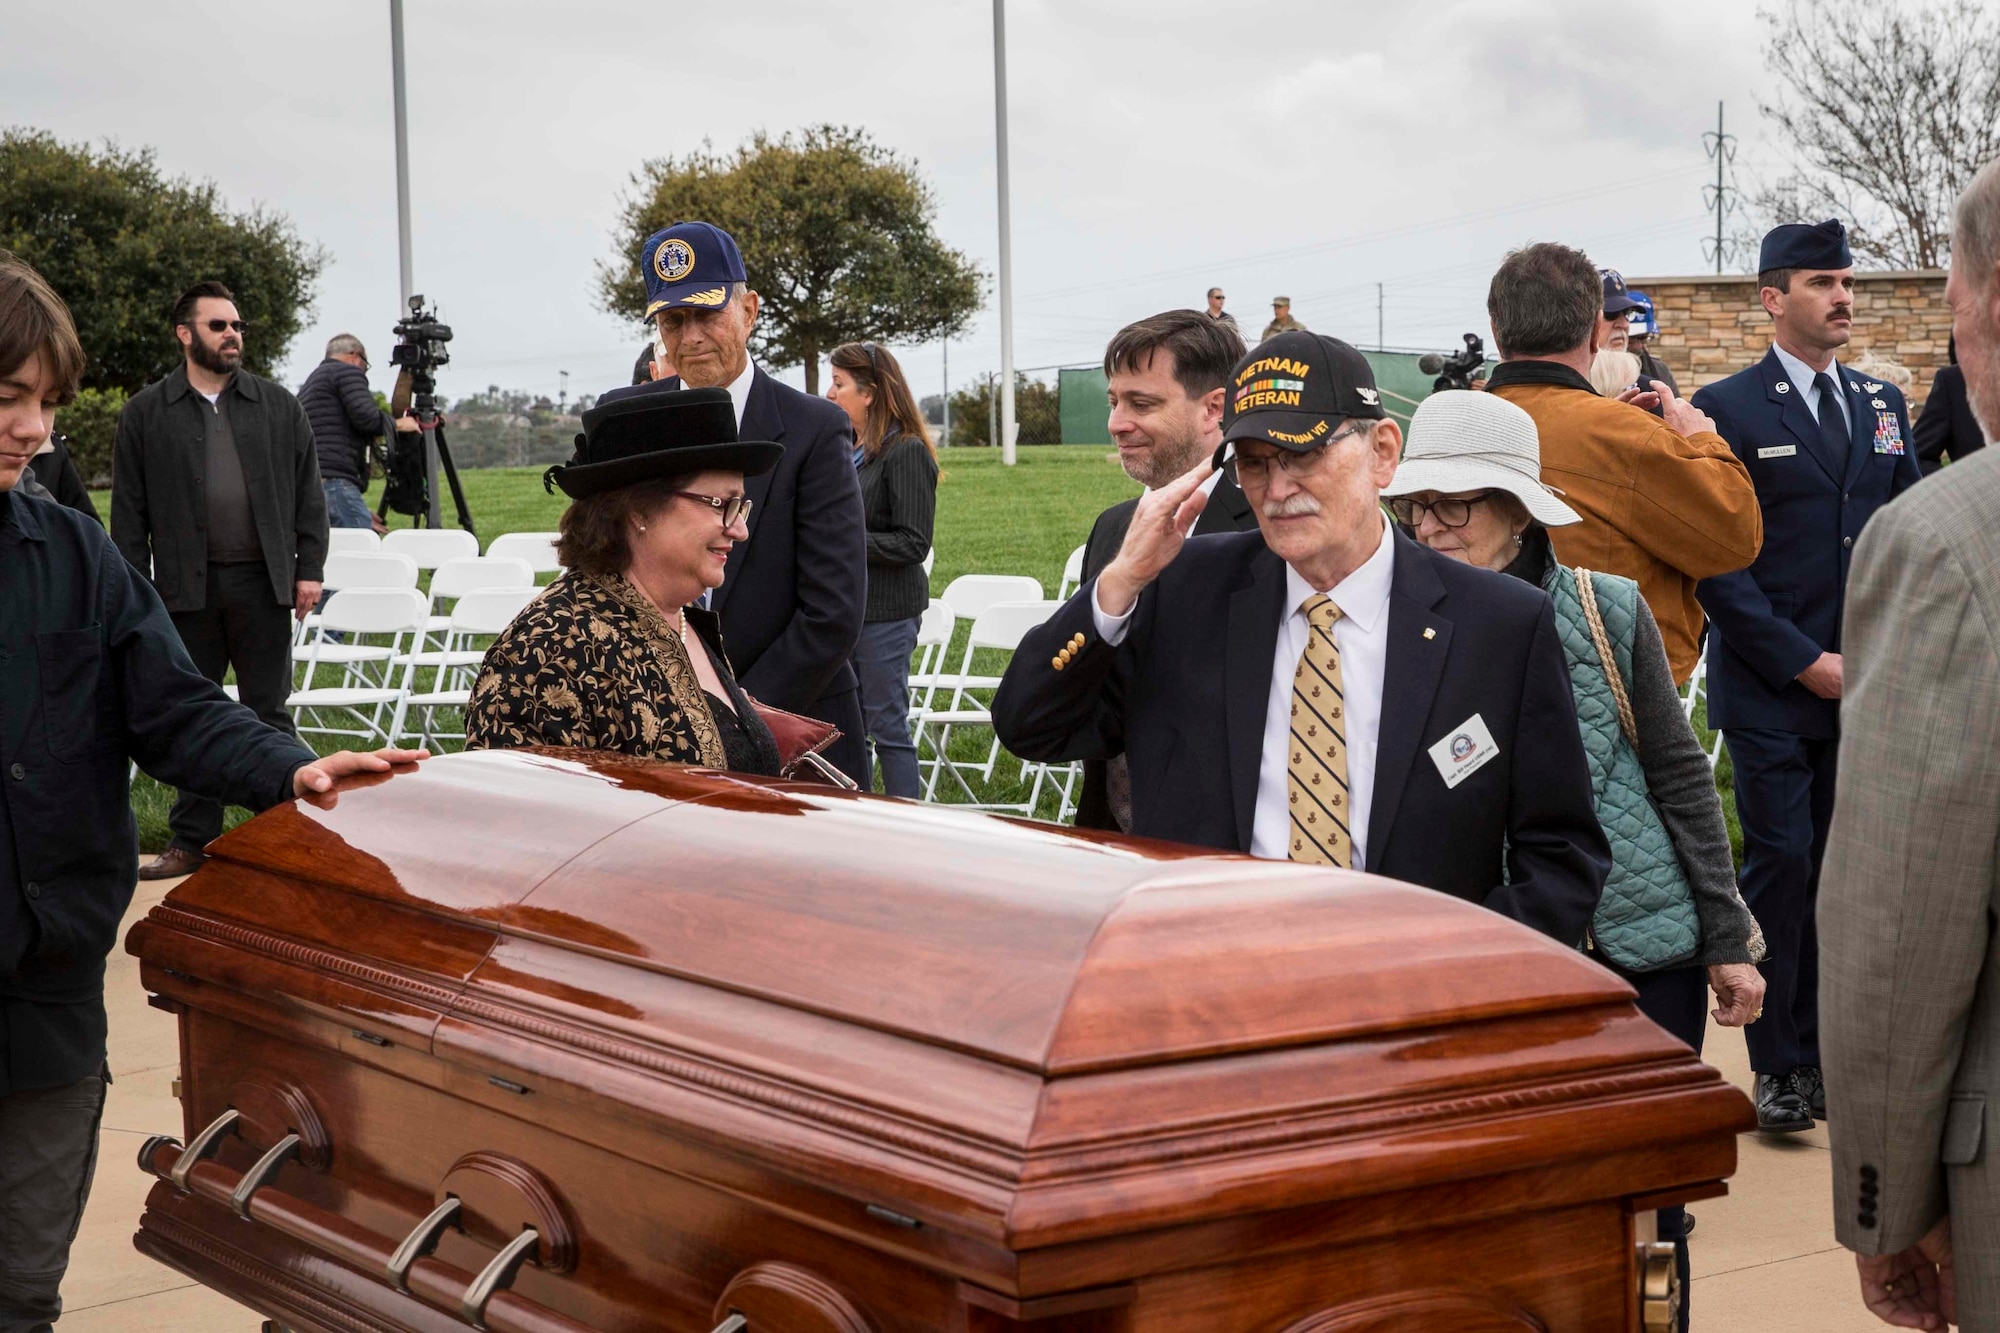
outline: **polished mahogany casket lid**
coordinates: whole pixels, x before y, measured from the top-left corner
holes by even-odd
[[[1634,1008],[1631,988],[1583,956],[1474,905],[1392,881],[611,756],[555,752],[466,752],[387,779],[347,783],[331,810],[297,802],[268,812],[218,841],[208,864],[130,932],[148,984],[170,1005],[292,1040],[747,1197],[765,1196],[783,1213],[1013,1300],[1131,1277],[1149,1264],[1110,1255],[1036,1271],[1031,1256],[1244,1217],[1531,1175],[1554,1167],[1580,1198],[1710,1192],[1732,1170],[1744,1099]],[[223,1108],[224,1089],[210,1085],[187,1108],[190,1133]],[[363,1195],[369,1163],[342,1162],[337,1132],[327,1154]],[[304,1100],[337,1102],[350,1092],[304,1085]],[[580,1248],[593,1243],[590,1219],[573,1203]],[[201,1052],[183,1019],[190,1081]]]

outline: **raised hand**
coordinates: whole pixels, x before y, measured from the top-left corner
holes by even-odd
[[[1098,606],[1107,616],[1118,617],[1127,613],[1140,594],[1179,553],[1189,530],[1205,507],[1208,496],[1199,489],[1215,470],[1211,459],[1206,458],[1170,483],[1141,496],[1116,558],[1098,576],[1096,594]]]

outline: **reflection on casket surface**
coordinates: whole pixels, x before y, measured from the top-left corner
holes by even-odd
[[[282,806],[241,827],[131,935],[147,983],[182,1020],[184,1141],[234,1104],[244,1115],[179,1189],[155,1186],[139,1246],[299,1329],[465,1328],[461,1293],[525,1227],[538,1234],[480,1314],[495,1329],[710,1329],[738,1310],[753,1329],[1520,1330],[1639,1329],[1635,1210],[1719,1191],[1748,1115],[1744,1099],[1634,1009],[1627,986],[1577,954],[1465,902],[1384,880],[608,756],[490,751],[436,759],[409,775],[344,791],[334,809]],[[277,1163],[239,1217],[228,1201],[245,1171],[304,1119],[317,1120],[324,1147]],[[439,1202],[462,1203],[398,1291],[382,1261]],[[164,1176],[180,1151],[167,1144],[148,1159]]]

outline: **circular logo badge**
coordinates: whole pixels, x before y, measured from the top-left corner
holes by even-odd
[[[1476,742],[1468,735],[1461,733],[1453,738],[1450,747],[1451,756],[1455,760],[1462,761],[1473,753],[1476,748]]]
[[[678,238],[671,238],[659,245],[654,258],[654,269],[661,280],[670,283],[679,281],[688,276],[694,265],[694,258],[690,245]]]

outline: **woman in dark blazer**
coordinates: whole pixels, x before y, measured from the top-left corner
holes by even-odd
[[[846,411],[854,427],[855,453],[865,517],[868,573],[865,620],[854,658],[866,725],[887,795],[916,798],[920,789],[918,761],[908,726],[908,672],[920,621],[929,601],[929,580],[922,565],[932,546],[938,472],[934,444],[894,355],[873,342],[841,344],[831,355],[831,381],[827,397]]]

